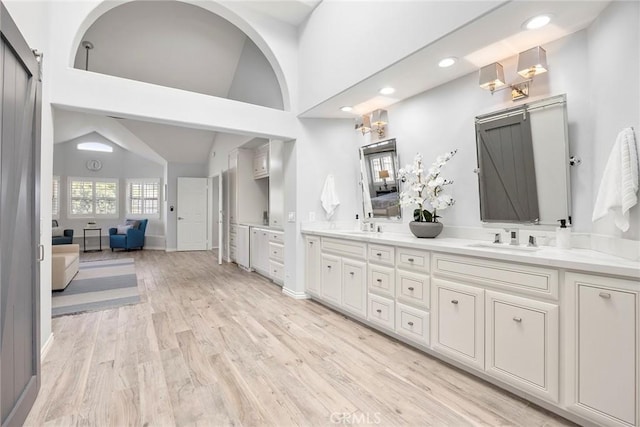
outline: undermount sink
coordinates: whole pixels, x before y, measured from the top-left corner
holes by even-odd
[[[468,247],[481,248],[495,249],[509,251],[531,252],[535,252],[541,249],[539,247],[521,246],[521,245],[499,244],[481,242],[477,243],[467,244]]]
[[[336,230],[343,234],[359,236],[368,236],[375,235],[378,233],[366,231],[348,230]]]

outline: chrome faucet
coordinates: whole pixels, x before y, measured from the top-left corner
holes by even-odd
[[[515,246],[519,245],[519,230],[517,229],[504,229],[509,233],[510,239],[510,245],[515,245]]]
[[[501,238],[501,233],[495,233],[494,238],[493,244],[500,244],[502,243]]]

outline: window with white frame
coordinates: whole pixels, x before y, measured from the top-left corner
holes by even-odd
[[[135,216],[159,216],[160,198],[160,183],[158,179],[131,179],[127,181],[127,214]]]
[[[371,159],[371,165],[373,182],[375,183],[386,182],[387,180],[391,181],[395,181],[395,176],[394,163],[391,155],[387,154],[382,154],[382,155],[375,157]]]
[[[68,217],[118,217],[118,180],[107,178],[69,178],[69,183],[68,198],[69,202]]]
[[[60,212],[60,176],[53,176],[52,187],[52,217],[55,219],[59,218]]]

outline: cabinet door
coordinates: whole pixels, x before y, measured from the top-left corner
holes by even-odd
[[[559,333],[558,306],[533,300],[490,291],[486,291],[486,369],[489,374],[531,393],[554,402],[558,402],[559,361],[558,340]]]
[[[259,262],[260,268],[264,271],[269,271],[269,231],[262,229],[259,232]]]
[[[366,319],[367,309],[366,262],[347,259],[343,259],[342,268],[342,306],[347,310]]]
[[[369,264],[368,274],[369,290],[375,293],[392,298],[395,296],[395,272],[393,268],[373,264]]]
[[[320,289],[320,273],[321,269],[320,264],[321,264],[320,249],[320,238],[312,236],[307,236],[305,239],[305,288],[308,293],[319,295]]]
[[[639,336],[639,283],[611,278],[569,273],[565,277],[569,289],[568,304],[574,316],[569,321],[575,345],[569,348],[569,367],[574,370],[569,384],[575,387],[569,400],[575,403],[570,409],[588,417],[604,425],[640,425],[639,407],[640,386],[638,382],[640,360],[638,356]]]
[[[479,369],[484,369],[484,290],[476,287],[464,285],[438,279],[433,279],[433,320],[432,332],[434,348],[449,356]]]
[[[429,308],[430,300],[430,284],[428,275],[398,269],[396,273],[396,295],[398,300],[407,303],[424,308]]]
[[[341,304],[342,290],[341,282],[342,278],[341,267],[341,258],[332,255],[322,254],[321,257],[321,296],[331,302],[339,305]]]
[[[257,270],[261,268],[259,264],[260,251],[259,248],[259,230],[251,226],[250,237],[250,264],[252,269]]]

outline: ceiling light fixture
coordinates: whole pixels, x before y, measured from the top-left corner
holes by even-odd
[[[518,54],[518,64],[517,71],[519,75],[527,80],[506,85],[504,77],[503,66],[498,62],[482,67],[479,74],[479,84],[481,88],[489,90],[492,94],[497,91],[510,88],[512,92],[512,100],[516,100],[528,97],[529,93],[529,85],[532,81],[534,76],[547,72],[548,68],[546,57],[546,52],[540,45]]]
[[[532,30],[541,28],[547,25],[551,21],[551,17],[548,15],[539,15],[534,17],[533,17],[524,22],[522,27],[528,30]]]
[[[385,87],[379,90],[380,95],[381,94],[384,95],[390,95],[394,93],[395,93],[395,89],[392,87]]]
[[[97,142],[86,142],[82,143],[77,143],[77,150],[89,151],[104,152],[109,152],[109,153],[113,152],[113,147],[106,144],[101,143]]]
[[[457,58],[455,57],[447,57],[449,58],[445,58],[439,61],[438,66],[442,68],[446,68],[451,66],[455,64],[457,62]]]
[[[385,127],[388,122],[388,114],[386,110],[378,109],[369,114],[367,114],[360,116],[355,119],[355,130],[361,132],[363,136],[371,132],[376,132],[379,138],[383,138],[385,135]]]
[[[353,107],[349,106],[342,106],[340,109],[341,111],[346,112],[351,112],[353,109]]]

